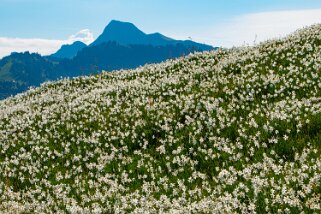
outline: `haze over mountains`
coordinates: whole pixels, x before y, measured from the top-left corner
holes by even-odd
[[[132,23],[118,21],[112,20],[106,27],[103,32],[90,46],[78,41],[70,45],[64,45],[55,53],[49,56],[41,56],[38,54],[26,52],[24,53],[14,53],[0,60],[0,99],[25,91],[31,86],[38,86],[42,83],[49,80],[55,80],[62,77],[72,77],[91,74],[99,72],[103,70],[108,71],[119,69],[126,69],[135,68],[143,65],[147,63],[157,63],[167,59],[176,58],[193,52],[213,50],[214,47],[207,45],[198,43],[188,40],[185,41],[169,38],[159,33],[146,34],[140,30]]]

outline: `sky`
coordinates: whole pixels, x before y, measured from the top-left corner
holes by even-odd
[[[172,38],[185,40],[190,38],[194,41],[221,47],[230,47],[257,43],[268,39],[282,37],[302,27],[321,22],[321,0],[197,0],[86,0],[0,0],[0,58],[14,52],[21,52],[25,51],[36,52],[46,55],[56,52],[62,44],[69,44],[75,41],[79,40],[89,44],[100,35],[107,24],[113,19],[123,21],[131,22],[146,33],[159,32]]]

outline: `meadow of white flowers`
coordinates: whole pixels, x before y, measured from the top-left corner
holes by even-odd
[[[47,83],[38,88],[0,102],[0,212],[19,213],[201,213],[321,213],[321,25],[315,25],[296,32],[284,39],[268,41],[255,47],[246,47],[195,54],[158,64],[149,65],[133,70],[120,71]]]

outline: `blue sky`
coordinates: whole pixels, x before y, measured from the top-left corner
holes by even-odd
[[[224,46],[228,47],[245,43],[249,43],[257,38],[261,41],[270,37],[281,36],[294,30],[299,27],[317,22],[321,23],[321,0],[201,0],[197,1],[191,0],[87,0],[0,0],[0,57],[14,49],[23,50],[22,46],[27,49],[45,54],[53,51],[63,43],[69,43],[75,40],[79,39],[89,43],[100,34],[109,21],[113,19],[132,22],[146,33],[159,32],[178,39],[186,39],[190,36],[193,40],[218,46]]]

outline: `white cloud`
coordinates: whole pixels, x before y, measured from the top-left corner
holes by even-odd
[[[23,51],[35,52],[39,53],[43,55],[47,55],[53,53],[59,49],[61,45],[65,43],[65,41],[61,40],[53,40],[39,39],[35,38],[35,39],[14,38],[0,37],[0,58],[5,56],[10,55],[11,52],[25,52]]]
[[[69,40],[71,44],[72,42],[76,41],[81,41],[86,44],[88,45],[89,44],[93,42],[94,40],[94,38],[92,32],[88,29],[84,29],[75,34],[70,36],[68,40]]]
[[[88,29],[84,29],[73,35],[69,36],[69,38],[65,40],[54,40],[34,38],[30,39],[22,38],[16,38],[0,37],[0,58],[8,55],[12,52],[22,52],[26,51],[39,53],[43,55],[47,55],[51,54],[55,52],[64,44],[70,44],[76,41],[81,41],[87,44],[89,44],[94,40],[93,35]]]
[[[300,28],[317,23],[321,23],[321,9],[316,9],[312,10],[283,11],[271,12],[266,12],[260,13],[248,14],[234,18],[225,23],[219,25],[212,29],[210,34],[213,35],[211,44],[226,47],[237,46],[245,44],[253,44],[255,40],[257,42],[265,41],[265,40],[284,36]]]

